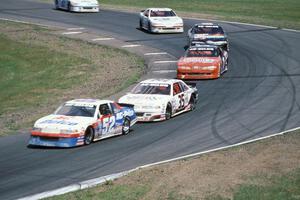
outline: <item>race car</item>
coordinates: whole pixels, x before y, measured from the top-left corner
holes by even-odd
[[[54,0],[56,10],[57,9],[62,9],[67,10],[71,12],[99,12],[99,5],[97,0]]]
[[[178,17],[174,11],[172,9],[168,8],[149,8],[140,12],[140,16],[139,25],[140,29],[144,29],[150,31],[148,32],[157,33],[181,33],[184,31],[183,26],[183,22],[182,18]]]
[[[29,145],[33,145],[53,147],[72,147],[82,145],[88,145],[94,141],[122,134],[125,135],[129,133],[130,129],[136,122],[137,118],[132,105],[126,104],[119,104],[109,100],[87,99],[74,99],[76,100],[67,101],[56,110],[53,114],[43,117],[36,121],[32,130],[31,131],[31,135],[29,141]]]
[[[214,45],[206,45],[202,44],[200,45],[191,46],[191,47],[187,49],[184,56],[180,58],[177,64],[177,79],[212,79],[219,78],[222,74],[228,70],[228,53],[226,50]]]
[[[228,41],[227,36],[222,27],[218,25],[211,23],[203,23],[199,24],[195,24],[192,28],[188,30],[188,46],[191,46],[192,42],[195,41],[199,41],[204,42],[207,44],[219,46],[223,48],[228,51],[229,49]]]
[[[173,79],[148,79],[137,84],[130,93],[120,98],[119,101],[121,103],[128,103],[133,104],[139,122],[140,121],[158,121],[167,120],[172,117],[187,111],[193,110],[195,108],[198,98],[198,93],[197,88],[193,85],[188,85],[181,80]]]

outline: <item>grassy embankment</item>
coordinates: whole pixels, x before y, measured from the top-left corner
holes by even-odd
[[[165,1],[157,0],[148,1],[134,0],[101,0],[100,2],[104,7],[111,8],[125,9],[135,11],[149,7],[169,7],[177,11],[179,15],[184,16],[196,17],[209,19],[213,19],[235,21],[268,25],[272,26],[288,28],[300,29],[300,0],[287,0],[283,1],[279,0],[200,0],[163,0]]]
[[[34,121],[40,117],[49,114],[54,111],[57,106],[64,101],[75,98],[101,98],[113,94],[137,80],[141,74],[143,69],[143,60],[136,56],[127,52],[107,47],[90,44],[86,42],[67,38],[53,34],[53,30],[43,28],[36,26],[0,21],[0,87],[0,136],[11,134],[24,130],[28,130],[32,126]]]
[[[300,200],[300,130],[283,136],[279,136],[265,140],[229,149],[203,155],[196,158],[183,160],[157,166],[145,169],[139,170],[115,181],[109,181],[104,185],[85,190],[50,198],[49,200],[61,200],[65,199],[74,200],[80,199],[107,200],[115,199],[130,200],[140,199],[147,200],[163,200],[167,199],[172,200],[197,200],[201,199],[208,200],[226,200],[230,199],[239,200]]]

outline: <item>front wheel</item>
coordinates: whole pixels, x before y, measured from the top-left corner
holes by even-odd
[[[152,32],[151,23],[149,21],[148,23],[148,30],[151,34]]]
[[[172,114],[172,108],[169,104],[166,109],[165,118],[167,120],[169,120],[171,118]]]
[[[130,120],[127,118],[125,118],[122,126],[122,133],[123,135],[127,135],[130,131]]]
[[[70,12],[71,12],[71,4],[72,3],[68,2],[67,10]]]
[[[142,20],[139,21],[139,25],[140,31],[143,27],[142,24]]]
[[[195,104],[195,99],[193,95],[192,95],[190,99],[189,106],[190,104],[190,109],[191,111],[195,109],[196,105]]]
[[[93,128],[89,127],[88,127],[85,133],[84,140],[84,144],[87,145],[91,144],[93,142],[94,138],[94,132]]]
[[[58,0],[55,0],[55,9],[58,10],[59,9]]]

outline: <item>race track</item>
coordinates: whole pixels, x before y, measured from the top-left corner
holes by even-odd
[[[300,33],[280,30],[273,28],[258,27],[236,24],[220,23],[228,33],[230,44],[230,58],[229,71],[221,78],[217,80],[198,81],[197,86],[200,98],[195,111],[184,114],[165,122],[137,124],[131,134],[98,142],[89,146],[69,149],[53,149],[27,148],[29,133],[0,138],[0,199],[13,199],[68,185],[80,181],[130,169],[140,165],[172,158],[196,152],[232,144],[300,126]],[[165,51],[178,58],[183,54],[186,41],[186,34],[171,34],[161,35],[149,34],[137,29],[138,23],[138,15],[113,11],[103,10],[94,14],[82,14],[53,10],[54,5],[23,0],[1,0],[0,9],[0,17],[24,19],[32,18],[83,27],[102,33],[108,34],[116,38],[149,46]],[[185,30],[200,21],[185,19]]]

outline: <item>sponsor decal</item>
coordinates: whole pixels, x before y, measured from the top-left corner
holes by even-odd
[[[70,122],[62,120],[46,120],[39,123],[42,124],[58,124],[65,125],[74,126],[79,124],[76,122]]]

